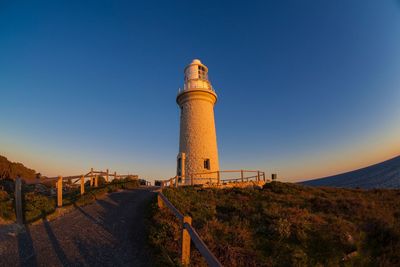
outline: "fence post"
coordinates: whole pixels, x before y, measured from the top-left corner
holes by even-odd
[[[191,239],[189,234],[187,230],[185,229],[184,224],[186,223],[190,225],[191,225],[192,221],[192,218],[189,216],[184,216],[183,220],[182,239],[182,256],[181,261],[182,265],[186,266],[189,265],[190,261],[190,247]]]
[[[57,205],[58,207],[62,207],[62,197],[63,199],[62,192],[62,176],[59,176],[57,182]]]
[[[217,171],[217,184],[220,185],[220,171]]]
[[[260,180],[260,171],[257,171],[257,182],[261,181]]]
[[[96,175],[94,179],[94,187],[98,187],[98,176]]]
[[[243,183],[244,181],[244,177],[243,170],[241,170],[241,179]]]
[[[23,225],[23,221],[22,204],[22,197],[21,186],[22,182],[20,176],[17,176],[16,180],[15,181],[15,191],[16,217],[17,222],[19,225]]]
[[[83,195],[85,191],[84,182],[84,176],[82,175],[80,179],[80,194]]]
[[[94,186],[93,185],[93,168],[91,168],[90,177],[90,187]]]
[[[263,179],[264,183],[266,180],[265,176],[265,172],[263,172]]]
[[[164,205],[163,201],[160,196],[161,195],[157,194],[157,200],[158,206],[160,209],[164,207]]]
[[[109,169],[107,169],[106,172],[106,181],[108,184],[109,180]]]
[[[118,173],[114,172],[114,179],[117,179],[117,174]]]

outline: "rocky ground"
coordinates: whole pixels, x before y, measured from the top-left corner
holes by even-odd
[[[14,225],[0,226],[0,266],[151,266],[149,251],[146,244],[145,217],[146,209],[154,194],[151,190],[142,189],[124,191],[108,194],[104,199],[98,200],[93,204],[83,207],[77,207],[72,211],[52,221],[44,220],[38,223],[19,229]]]

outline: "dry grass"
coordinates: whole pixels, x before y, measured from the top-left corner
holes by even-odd
[[[203,239],[224,266],[400,266],[400,190],[359,190],[327,188],[317,188],[276,182],[265,185],[262,190],[246,189],[203,189],[194,187],[173,189],[165,189],[164,193],[180,211],[193,217],[193,224]],[[180,230],[177,220],[166,210],[159,211],[154,207],[152,215],[154,222],[149,234],[150,242],[157,251],[162,252],[159,265],[177,265],[179,261],[179,248]],[[193,266],[205,266],[201,256],[194,250],[192,256]]]

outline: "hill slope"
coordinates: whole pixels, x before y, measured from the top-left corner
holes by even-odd
[[[21,163],[10,162],[6,157],[0,155],[0,179],[11,178],[9,179],[14,179],[19,175],[26,181],[30,180],[34,180],[36,178],[36,174],[35,170],[27,168]]]
[[[382,266],[400,266],[400,205],[400,190],[388,189],[365,190],[361,189],[321,188],[275,182],[268,183],[261,189],[241,189],[237,188],[221,189],[208,189],[192,187],[166,188],[163,191],[166,197],[184,214],[193,217],[193,225],[203,240],[224,266]],[[171,261],[178,263],[180,255],[179,241],[181,233],[180,223],[168,209],[159,209],[154,207],[149,225],[149,242],[159,253],[160,266],[176,266]],[[191,255],[192,266],[207,266],[197,250],[193,249]]]
[[[399,156],[392,159],[373,165],[364,168],[349,172],[332,176],[301,182],[305,185],[316,186],[329,186],[351,188],[355,188],[357,187],[369,189],[374,188],[400,188],[400,156]]]

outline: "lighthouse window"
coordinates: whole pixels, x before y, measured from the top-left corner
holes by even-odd
[[[203,71],[198,71],[199,77],[201,79],[206,79],[206,73]]]
[[[205,159],[204,162],[204,169],[210,170],[210,159]]]

